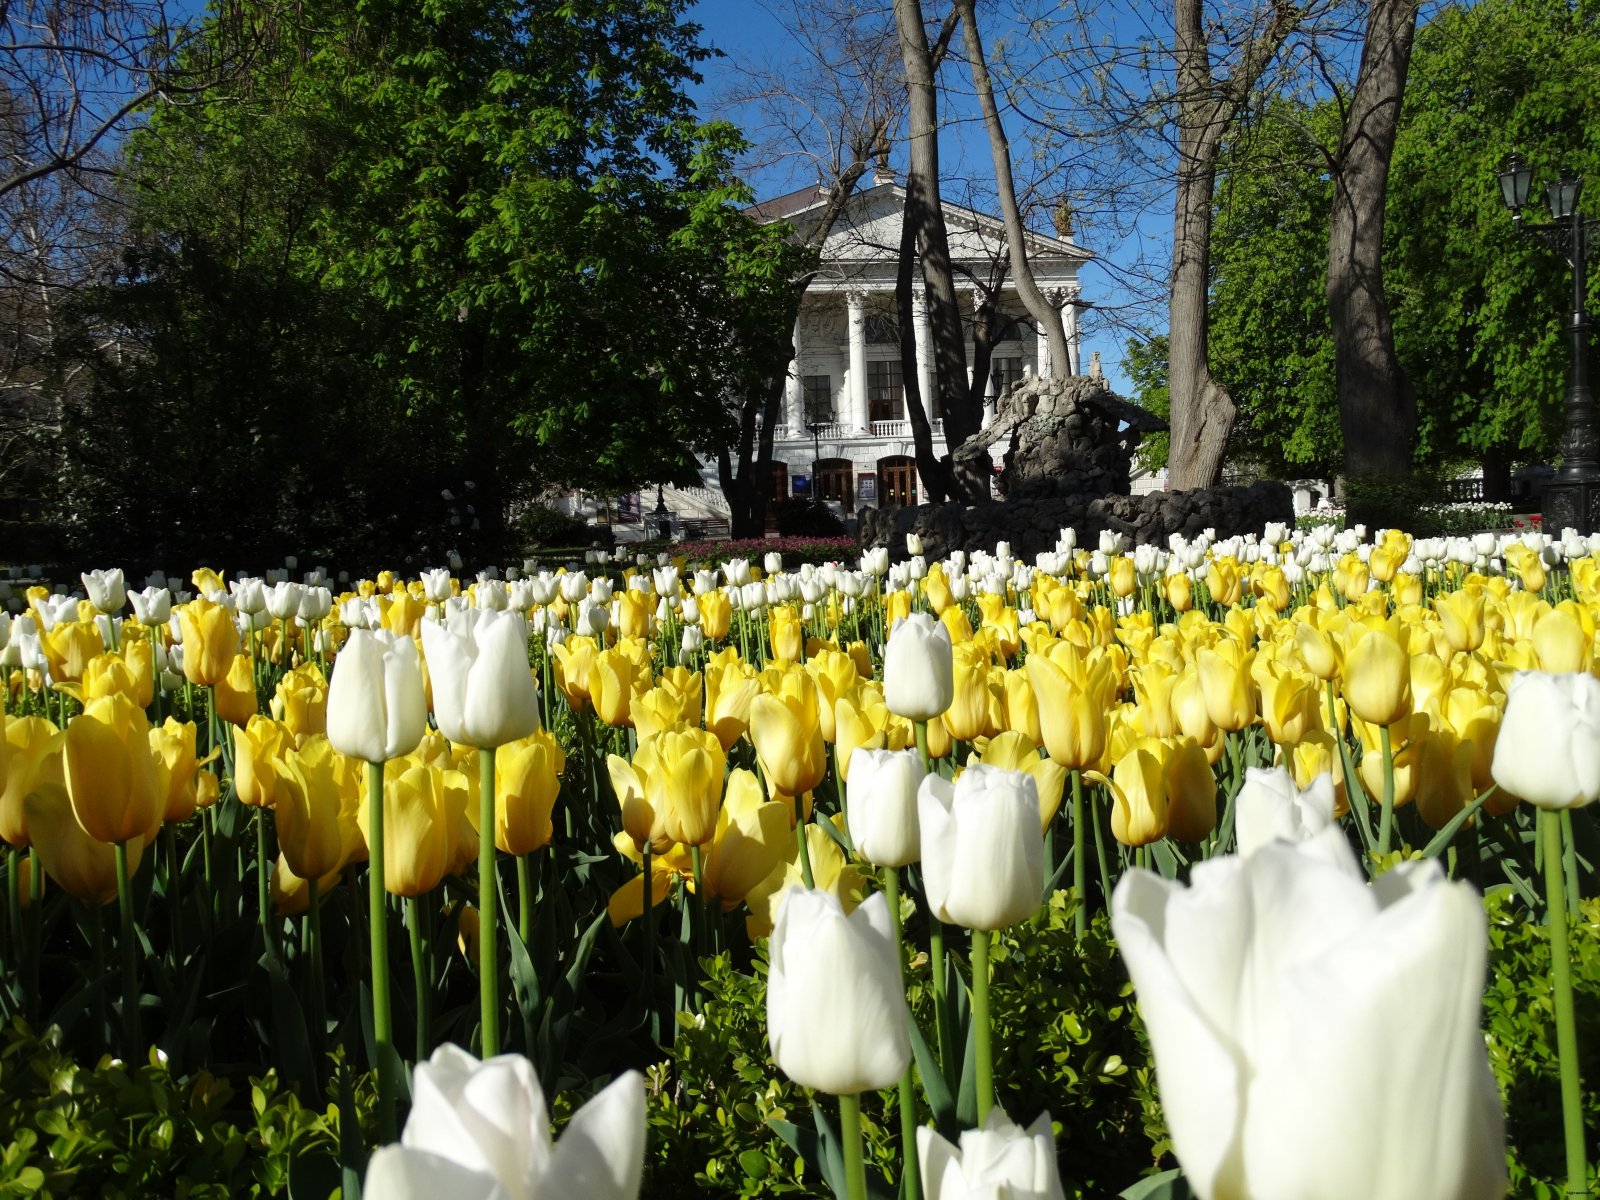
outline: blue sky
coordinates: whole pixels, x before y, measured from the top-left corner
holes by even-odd
[[[760,0],[698,0],[689,16],[703,26],[705,42],[728,57],[703,65],[704,83],[695,94],[704,114],[713,115],[738,77],[738,64],[752,60],[783,60],[793,53],[793,37]],[[1161,259],[1170,222],[1170,207],[1155,206],[1136,220],[1132,236],[1114,235],[1109,225],[1080,236],[1080,240],[1102,260],[1083,269],[1084,298],[1103,305],[1127,305],[1132,294],[1119,276],[1141,253]],[[952,122],[941,138],[942,165],[947,174],[969,176],[977,187],[993,189],[988,147],[973,106],[964,111],[963,97],[945,97],[941,118]],[[1083,348],[1085,359],[1097,350],[1112,385],[1125,394],[1129,385],[1121,365],[1128,333],[1109,320],[1091,318],[1085,321]],[[760,196],[776,195],[810,181],[796,177],[792,169],[751,170],[746,177]],[[1028,35],[1019,25],[1003,25],[997,17],[993,28],[984,28],[991,59],[997,59],[1004,50],[996,43],[1006,32],[1020,40]],[[1007,122],[1015,158],[1024,152],[1021,123],[1013,112]],[[1140,314],[1139,324],[1164,323],[1164,313]]]

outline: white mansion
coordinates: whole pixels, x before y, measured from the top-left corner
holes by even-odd
[[[889,180],[874,183],[855,194],[824,244],[821,270],[806,293],[795,333],[796,355],[787,383],[783,418],[774,435],[774,495],[816,495],[852,512],[860,506],[919,503],[911,426],[905,408],[894,293],[906,191]],[[1003,222],[971,209],[946,203],[944,212],[964,323],[970,331],[981,288],[990,288],[1003,271],[1006,252]],[[1029,233],[1029,260],[1040,288],[1062,312],[1073,374],[1080,371],[1077,311],[1083,306],[1076,272],[1091,256],[1071,240],[1070,232],[1064,237]],[[1048,367],[1048,344],[1022,305],[1009,278],[1001,283],[999,327],[993,345],[988,394],[992,399],[1008,384]],[[764,220],[787,219],[801,232],[823,210],[824,189],[812,187],[757,205],[753,213]],[[922,397],[935,396],[930,332],[919,276],[915,299],[915,338]],[[935,450],[943,454],[942,423],[934,417]],[[715,487],[715,470],[710,471],[708,487]]]

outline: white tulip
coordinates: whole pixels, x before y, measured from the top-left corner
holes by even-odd
[[[875,750],[862,747],[855,749],[850,757],[847,790],[848,824],[853,844],[863,859],[877,866],[900,867],[919,860],[921,853],[921,835],[918,814],[918,788],[926,774],[919,754],[913,750]]]
[[[537,1197],[568,1196],[599,1200],[636,1200],[640,1189],[645,1141],[645,1100],[643,1078],[632,1070],[616,1079],[575,1113],[559,1141],[553,1143],[542,1089],[528,1059],[509,1054],[481,1062],[456,1046],[441,1046],[413,1075],[413,1105],[399,1144],[382,1147],[372,1155],[362,1190],[367,1200],[533,1200]]]
[[[1498,1200],[1506,1191],[1502,1112],[1479,1024],[1487,939],[1481,901],[1469,884],[1447,882],[1436,862],[1406,862],[1368,887],[1349,847],[1331,861],[1325,835],[1307,843],[1272,842],[1246,858],[1230,856],[1194,865],[1189,887],[1137,868],[1124,876],[1112,896],[1112,927],[1135,987],[1155,1059],[1160,1097],[1176,1156],[1199,1200]]]
[[[905,538],[906,553],[910,556],[921,556],[924,552],[924,545],[921,536],[915,533],[906,533]]]
[[[827,892],[796,887],[788,889],[780,902],[769,945],[767,1004],[769,1043],[778,1066],[796,1083],[841,1096],[888,1087],[899,1080],[910,1060],[909,1017],[905,1006],[898,956],[884,893],[876,893],[847,916],[838,898]]]
[[[939,716],[949,708],[954,695],[952,642],[948,626],[930,614],[919,613],[895,620],[886,646],[884,661],[884,701],[890,712],[913,721],[929,721]]]
[[[1507,690],[1506,709],[1496,741],[1490,772],[1497,786],[1539,808],[1558,809],[1584,806],[1600,798],[1600,680],[1586,673],[1566,674],[1525,671],[1515,673]]]
[[[373,764],[406,755],[416,748],[426,730],[427,706],[421,663],[412,637],[355,627],[335,661],[327,697],[327,736],[336,751]]]
[[[449,570],[445,568],[436,568],[422,571],[420,578],[426,599],[435,604],[441,604],[452,595],[452,578]]]
[[[240,614],[254,615],[266,611],[266,586],[263,580],[256,577],[242,576],[230,582],[229,586],[234,599],[235,608]]]
[[[1275,840],[1294,842],[1309,841],[1334,823],[1335,795],[1331,773],[1322,773],[1303,791],[1297,789],[1287,769],[1248,768],[1245,782],[1236,796],[1236,833],[1238,854],[1248,856]]]
[[[123,608],[126,601],[126,591],[123,571],[120,567],[109,570],[95,570],[81,575],[87,596],[94,607],[103,614],[115,614]]]
[[[136,619],[142,624],[152,628],[162,625],[170,618],[172,605],[172,596],[169,590],[164,587],[151,586],[129,593]]]
[[[1062,1200],[1064,1195],[1058,1171],[1050,1114],[1046,1110],[1024,1131],[998,1107],[991,1109],[983,1127],[961,1131],[958,1149],[928,1125],[917,1128],[917,1144],[921,1179],[926,1200],[988,1200],[1004,1196],[1005,1200]]]
[[[1032,916],[1040,907],[1044,881],[1043,848],[1037,787],[1031,774],[986,766],[980,763],[969,766],[953,784],[933,774],[923,779],[918,795],[923,880],[930,911],[941,920],[979,930],[997,930]]]
[[[286,581],[265,589],[266,608],[272,617],[280,621],[289,620],[298,614],[302,596],[305,590],[304,585]]]
[[[768,575],[774,575],[783,572],[783,557],[781,552],[773,551],[765,553],[763,560],[764,570]]]
[[[527,736],[540,727],[538,692],[526,656],[526,626],[519,613],[466,610],[450,626],[423,623],[423,645],[432,682],[435,716],[439,729],[452,741],[481,748],[493,748]]]
[[[860,568],[861,572],[868,575],[881,577],[887,573],[889,566],[888,551],[886,547],[870,548],[863,553],[860,562]]]

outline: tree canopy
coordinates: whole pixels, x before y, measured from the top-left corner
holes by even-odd
[[[1600,34],[1594,5],[1560,0],[1484,0],[1469,7],[1445,7],[1418,30],[1388,191],[1384,268],[1399,358],[1417,393],[1420,424],[1415,460],[1426,465],[1537,460],[1552,453],[1559,433],[1566,355],[1560,332],[1571,278],[1563,257],[1514,232],[1493,178],[1507,152],[1516,148],[1534,164],[1542,183],[1554,180],[1563,165],[1593,178],[1600,175],[1600,152],[1585,135],[1600,122]],[[1217,214],[1210,285],[1211,363],[1240,406],[1229,459],[1287,477],[1334,475],[1343,465],[1325,287],[1330,185],[1327,162],[1338,135],[1337,105],[1280,99],[1263,106],[1230,142],[1214,201]],[[1136,381],[1142,394],[1165,383],[1143,370]]]
[[[78,476],[80,508],[106,516],[134,505],[167,530],[208,523],[198,497],[225,474],[236,505],[257,511],[228,525],[253,545],[335,549],[436,523],[438,543],[418,545],[440,557],[450,542],[493,553],[509,505],[552,483],[613,492],[684,474],[692,453],[731,437],[726,395],[738,385],[738,363],[788,344],[782,311],[795,261],[779,229],[758,226],[738,211],[750,197],[729,166],[740,141],[731,126],[698,122],[685,90],[706,52],[681,0],[571,0],[558,6],[508,0],[326,2],[246,5],[228,16],[262,23],[272,50],[237,94],[159,111],[127,145],[124,178],[138,229],[123,272],[83,308],[80,330],[111,322],[133,331],[139,353],[96,363],[96,385],[74,417],[88,428],[116,424],[131,445],[89,456]],[[164,461],[187,469],[182,480],[115,478],[115,461],[141,461],[135,446],[168,447]],[[439,500],[471,488],[471,508]]]

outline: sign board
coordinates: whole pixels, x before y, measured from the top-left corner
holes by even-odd
[[[791,482],[792,494],[797,497],[805,497],[811,495],[810,478],[806,475],[791,475]]]
[[[857,480],[857,497],[858,503],[864,505],[877,503],[877,487],[878,481],[876,475],[868,473],[860,475]]]

